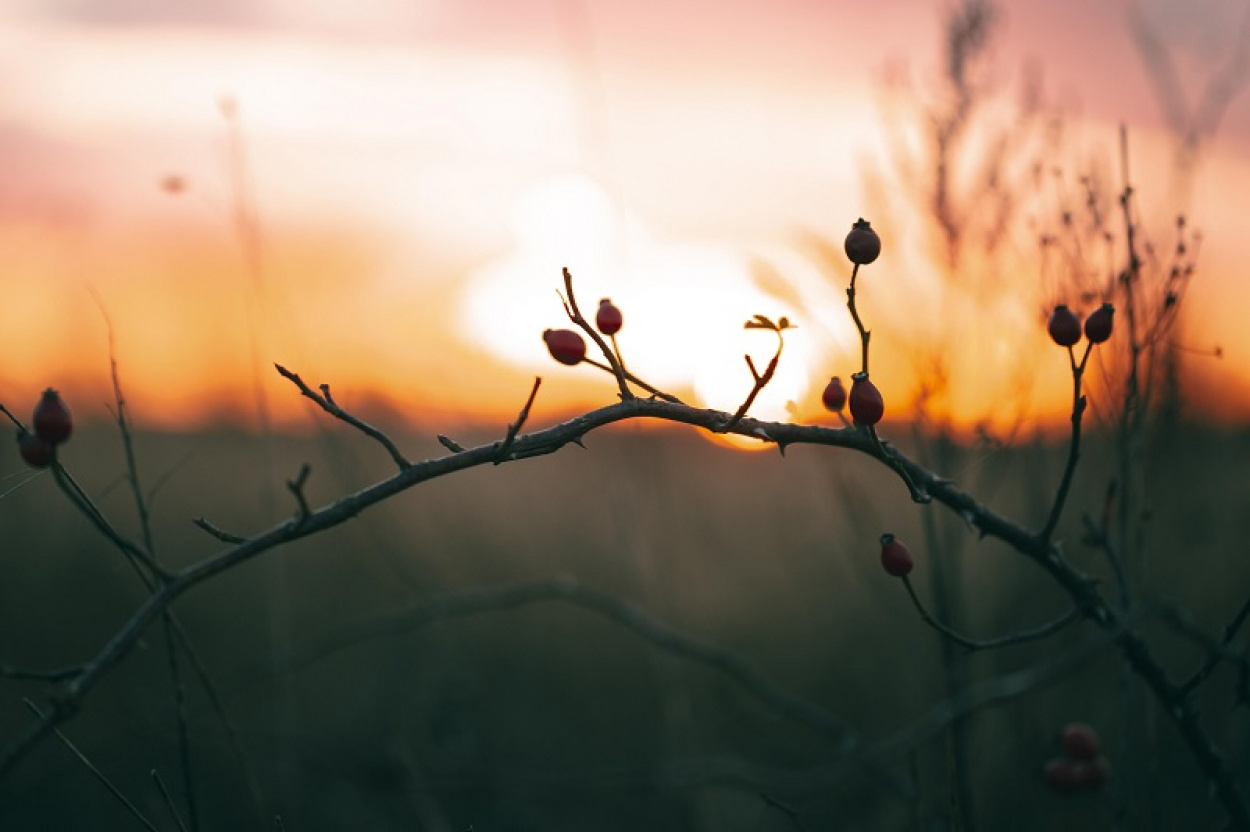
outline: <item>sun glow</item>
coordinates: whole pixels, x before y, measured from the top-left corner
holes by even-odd
[[[629,369],[660,388],[691,397],[696,405],[733,412],[751,391],[753,380],[742,356],[749,355],[762,374],[778,346],[773,333],[743,328],[754,314],[789,318],[798,328],[786,331],[784,351],[774,378],[753,403],[752,417],[783,421],[824,379],[829,352],[845,352],[851,342],[845,327],[831,328],[803,318],[814,288],[827,295],[828,288],[814,266],[789,249],[736,250],[724,245],[661,242],[651,238],[638,218],[614,203],[605,190],[585,176],[573,175],[543,181],[518,197],[513,213],[514,248],[470,278],[461,313],[466,330],[496,358],[541,374],[587,373],[586,368],[555,369],[538,335],[545,329],[570,326],[553,291],[563,292],[561,268],[570,268],[580,309],[589,318],[601,297],[610,297],[624,312],[625,325],[617,340]],[[780,264],[761,282],[753,266],[765,259]]]

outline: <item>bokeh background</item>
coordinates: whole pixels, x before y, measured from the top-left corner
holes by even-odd
[[[1243,336],[1250,240],[1241,228],[1250,176],[1250,17],[1239,2],[785,3],[452,2],[124,2],[7,0],[0,20],[0,400],[23,417],[48,385],[66,394],[79,428],[61,458],[120,528],[138,535],[109,376],[116,359],[161,557],[182,567],[221,548],[189,521],[199,515],[243,535],[280,523],[293,509],[283,481],[310,463],[309,499],[318,506],[387,475],[387,459],[363,437],[317,411],[271,369],[279,361],[394,435],[414,459],[443,455],[437,432],[469,445],[497,439],[542,374],[530,428],[615,400],[611,378],[551,362],[538,335],[562,324],[560,268],[570,267],[584,308],[610,295],[626,315],[620,343],[631,370],[697,404],[733,410],[750,387],[743,352],[766,362],[774,342],[741,324],[756,313],[794,320],[779,373],[752,415],[836,423],[818,404],[828,376],[857,370],[859,343],[844,305],[848,269],[839,242],[857,216],[871,218],[885,249],[858,284],[891,440],[1025,525],[1041,525],[1061,470],[1072,381],[1043,324],[1057,301],[1086,312],[1110,294],[1125,253],[1117,200],[1128,170],[1152,276],[1194,261],[1179,320],[1159,349],[1160,394],[1133,451],[1135,597],[1177,606],[1216,634],[1245,600],[1250,343]],[[939,513],[914,506],[886,470],[846,453],[808,447],[758,454],[681,429],[627,423],[589,436],[586,449],[433,481],[327,534],[267,555],[194,591],[176,606],[223,694],[234,739],[193,681],[186,690],[200,828],[373,829],[681,829],[1210,828],[1220,816],[1176,734],[1107,649],[1081,653],[1094,631],[1080,625],[1043,644],[952,659],[876,561],[877,536],[894,530],[919,552],[918,588],[956,627],[981,637],[1037,625],[1066,608],[1041,572]],[[143,597],[129,566],[15,453],[0,462],[0,663],[53,668],[90,656]],[[762,704],[722,672],[670,654],[591,610],[554,599],[424,623],[387,617],[471,591],[570,576],[698,639],[727,648],[786,692],[833,712],[872,742],[899,736],[959,689],[1068,655],[1083,655],[1019,698],[906,746],[883,771],[846,769],[829,737]],[[148,772],[181,790],[176,714],[162,637],[157,632],[87,702],[66,734],[163,828],[174,828]],[[0,828],[124,828],[133,821],[60,743],[47,742],[0,784]],[[1115,430],[1121,363],[1093,361],[1091,431],[1061,536],[1079,565],[1110,583],[1102,554],[1081,544],[1083,511],[1096,517],[1122,469]],[[1058,796],[1039,777],[1069,719],[1097,724],[1117,768],[1112,788]],[[1243,781],[1250,779],[1250,737],[1234,674],[1222,670],[1200,691],[1199,705]],[[0,740],[17,734],[45,686],[0,679]],[[1204,655],[1158,619],[1141,625],[1180,677]]]

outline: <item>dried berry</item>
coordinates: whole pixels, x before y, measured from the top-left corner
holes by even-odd
[[[1057,791],[1068,792],[1084,789],[1097,789],[1103,787],[1110,779],[1112,770],[1109,762],[1103,755],[1091,760],[1080,760],[1065,758],[1053,758],[1046,763],[1043,769],[1043,776],[1049,786]]]
[[[837,413],[842,411],[846,404],[847,400],[847,393],[840,377],[832,377],[822,394],[822,402],[825,408],[831,412]]]
[[[19,448],[19,452],[23,460],[29,465],[36,468],[43,468],[48,466],[54,458],[54,446],[50,443],[32,433],[20,430],[17,437]]]
[[[1058,346],[1069,347],[1075,345],[1081,338],[1081,324],[1076,315],[1065,304],[1060,304],[1055,307],[1047,327],[1051,338]]]
[[[1098,734],[1089,724],[1074,722],[1064,726],[1060,735],[1060,742],[1065,753],[1072,759],[1085,760],[1095,760],[1102,752],[1102,744]]]
[[[914,567],[914,557],[906,545],[892,534],[887,533],[882,535],[880,539],[881,547],[881,560],[884,570],[889,574],[896,577],[902,577],[908,575]]]
[[[544,331],[543,338],[552,357],[560,363],[571,366],[576,365],[584,359],[586,352],[585,342],[580,334],[572,330],[565,329],[555,330],[549,329]]]
[[[1110,780],[1112,772],[1111,764],[1105,756],[1100,755],[1091,760],[1073,760],[1072,764],[1077,785],[1081,788],[1096,789],[1103,787]]]
[[[1043,768],[1043,776],[1047,784],[1056,791],[1065,792],[1073,791],[1080,787],[1078,777],[1076,761],[1064,758],[1052,758],[1046,762]]]
[[[1110,303],[1104,303],[1088,316],[1084,325],[1085,334],[1091,343],[1100,344],[1108,340],[1112,333],[1113,328],[1114,306]]]
[[[43,394],[34,411],[33,418],[34,433],[41,439],[53,445],[63,442],[72,434],[72,418],[69,410],[55,389],[48,388]]]
[[[847,255],[851,262],[858,265],[866,265],[875,261],[880,254],[881,246],[880,238],[872,228],[869,222],[861,218],[855,223],[845,239],[844,248]]]
[[[869,379],[866,373],[860,372],[852,375],[853,382],[849,397],[849,405],[854,422],[859,425],[872,426],[880,421],[884,412],[884,405],[882,397],[878,389]]]
[[[613,304],[609,298],[603,298],[600,302],[596,317],[596,326],[602,334],[610,336],[614,335],[622,328],[623,317],[620,309]]]

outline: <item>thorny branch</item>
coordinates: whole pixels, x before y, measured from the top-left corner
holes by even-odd
[[[63,684],[44,715],[29,725],[0,753],[0,776],[8,772],[39,742],[74,714],[84,697],[135,648],[146,628],[179,597],[203,582],[269,550],[342,524],[365,510],[421,483],[496,461],[499,444],[493,443],[408,465],[390,477],[311,512],[306,518],[293,518],[182,569],[165,580],[73,679]],[[1096,581],[1068,562],[1060,545],[987,508],[955,485],[891,448],[890,459],[915,484],[986,536],[1000,539],[1044,570],[1070,595],[1083,617],[1106,631],[1134,670],[1147,684],[1177,727],[1236,828],[1250,829],[1250,810],[1242,791],[1183,688],[1172,681],[1144,641],[1128,626],[1127,617],[1102,596]],[[654,418],[715,431],[723,424],[724,413],[636,397],[585,413],[551,428],[516,437],[510,457],[520,460],[551,454],[600,427],[628,419]],[[730,432],[785,445],[812,444],[856,450],[884,462],[882,445],[865,432],[852,429],[758,421],[747,416]]]

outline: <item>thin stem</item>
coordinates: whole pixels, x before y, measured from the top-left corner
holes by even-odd
[[[399,450],[395,444],[385,433],[344,410],[334,400],[328,385],[322,384],[320,393],[313,390],[301,379],[299,375],[288,370],[280,364],[274,364],[276,370],[285,378],[295,384],[302,394],[316,403],[324,411],[359,430],[383,446],[398,468],[402,470],[411,464]]]
[[[76,745],[62,732],[54,727],[52,731],[60,742],[71,752],[140,823],[152,832],[160,832],[118,788],[109,779],[100,769],[96,767]],[[45,715],[28,697],[22,700],[32,712],[42,720],[46,719]]]
[[[528,419],[530,411],[542,382],[542,377],[536,377],[527,399],[515,420],[508,425],[505,437],[498,450],[499,458],[495,464],[499,464],[506,460],[519,431]]]
[[[869,372],[869,345],[871,334],[865,327],[857,311],[855,284],[860,266],[857,262],[853,267],[852,277],[847,292],[847,306],[860,335],[861,341],[861,357],[862,363],[861,370],[866,376]]]
[[[925,622],[947,638],[971,652],[1012,646],[1042,639],[1055,633],[1079,618],[1080,614],[1076,607],[1071,608],[1060,616],[1038,627],[990,639],[977,640],[964,636],[936,619],[927,611],[907,576],[903,576],[902,580],[917,611]]]
[[[152,769],[150,773],[160,792],[167,808],[177,824],[180,832],[188,832],[187,828],[183,822],[177,810],[173,800],[163,780],[156,769]]]
[[[1226,651],[1239,630],[1250,615],[1250,600],[1247,600],[1229,623],[1225,626],[1222,640],[1216,645],[1210,645],[1210,654],[1208,658],[1181,687],[1182,691],[1188,694],[1204,682],[1221,662],[1227,658]]]
[[[74,506],[95,526],[98,531],[117,546],[131,561],[135,568],[146,576],[149,573],[165,581],[170,577],[170,573],[156,563],[147,552],[127,539],[115,529],[68,471],[59,461],[54,459],[51,466],[55,481]],[[138,564],[146,567],[148,573],[143,573]]]
[[[1082,381],[1092,345],[1087,343],[1085,351],[1078,365],[1072,347],[1068,347],[1073,383],[1073,403],[1071,417],[1071,434],[1066,464],[1047,522],[1037,536],[1045,543],[1049,543],[1058,524],[1074,477],[1080,453],[1083,416],[1087,406],[1087,400],[1082,393]]]
[[[623,364],[619,362],[612,348],[609,348],[594,326],[582,316],[576,300],[571,272],[566,266],[562,271],[567,298],[562,297],[566,313],[571,321],[581,328],[593,340],[607,360],[610,371],[617,381],[621,400],[626,401],[635,397],[626,382],[631,378],[626,374]]]
[[[758,395],[773,378],[784,348],[784,336],[780,330],[774,330],[778,340],[778,346],[763,374],[758,373],[754,364],[749,355],[744,357],[753,378],[753,387],[746,398],[738,409],[718,432],[727,432],[737,425],[746,414]]]
[[[622,368],[622,373],[625,379],[643,389],[654,396],[664,401],[676,404],[682,404],[681,400],[676,397],[662,391],[635,376]],[[588,357],[582,359],[582,363],[592,366],[614,375],[613,368]]]

